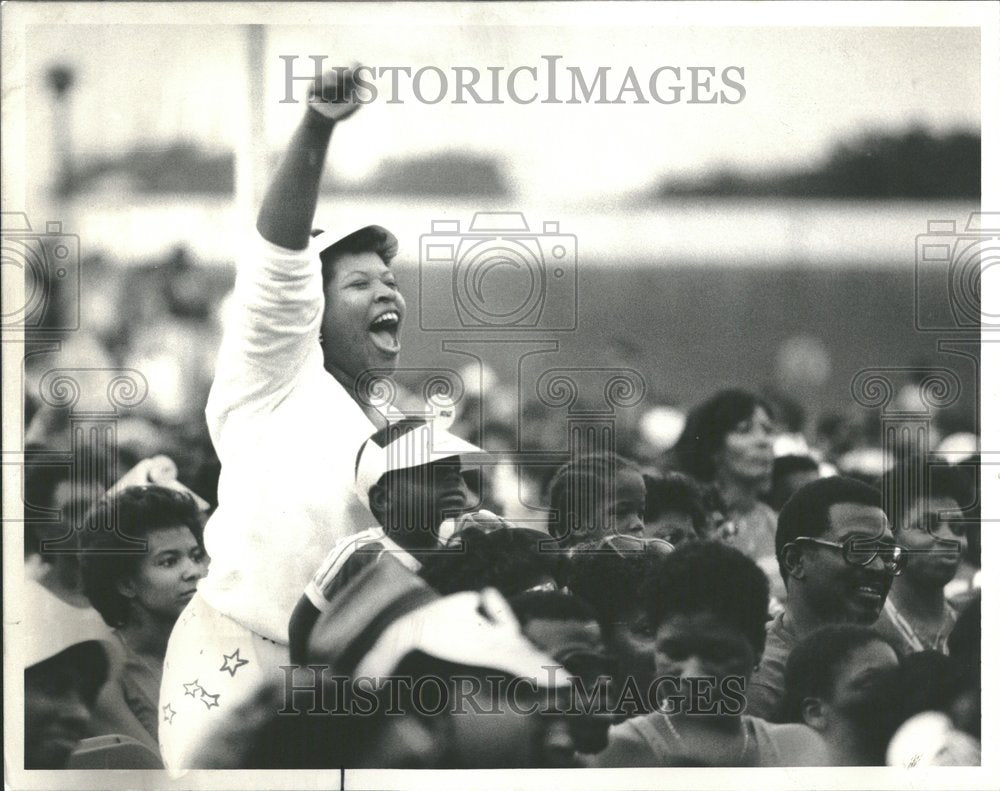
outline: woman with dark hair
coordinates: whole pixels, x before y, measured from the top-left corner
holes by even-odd
[[[760,563],[769,572],[768,564],[773,565],[773,552],[777,518],[775,512],[761,499],[769,489],[774,461],[773,443],[775,432],[773,411],[763,400],[748,391],[729,389],[717,393],[690,413],[683,433],[673,451],[679,468],[707,486],[706,497],[715,507],[715,535]]]
[[[84,592],[116,636],[121,648],[121,664],[100,696],[95,714],[96,734],[120,734],[132,736],[158,752],[159,691],[168,640],[176,620],[195,594],[197,584],[207,573],[209,560],[202,543],[202,528],[199,510],[192,496],[161,486],[133,486],[98,502],[85,518],[81,535],[81,569]]]

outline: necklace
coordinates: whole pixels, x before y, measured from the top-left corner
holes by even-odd
[[[926,633],[922,633],[906,619],[902,613],[888,598],[883,606],[886,616],[903,638],[914,651],[933,650],[948,654],[946,634],[953,626],[949,611],[946,609],[943,622],[935,635],[930,639]]]
[[[736,760],[735,766],[742,766],[747,755],[749,747],[749,729],[746,719],[741,717],[741,729],[743,733],[743,742],[741,750]],[[672,715],[666,714],[664,715],[667,726],[675,740],[686,753],[687,750],[687,744],[674,725],[671,720]]]

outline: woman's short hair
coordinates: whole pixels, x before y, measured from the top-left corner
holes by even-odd
[[[672,455],[677,466],[684,472],[703,482],[713,482],[717,472],[714,456],[723,447],[726,437],[739,423],[752,417],[757,407],[761,407],[772,421],[775,416],[770,405],[758,396],[745,390],[732,388],[721,391],[697,406],[689,413],[684,429],[673,450]]]
[[[323,249],[320,253],[322,268],[322,280],[325,288],[333,276],[334,268],[337,260],[345,255],[369,252],[375,253],[388,267],[398,251],[398,240],[391,232],[379,225],[368,225],[345,236]],[[314,238],[324,232],[319,229],[314,229],[311,234]]]
[[[157,529],[187,526],[198,543],[202,547],[202,524],[198,506],[188,494],[158,485],[128,487],[112,497],[104,497],[85,515],[80,533],[80,559],[84,593],[108,625],[116,628],[124,625],[128,618],[128,599],[119,592],[117,583],[136,572],[145,554],[136,544]]]

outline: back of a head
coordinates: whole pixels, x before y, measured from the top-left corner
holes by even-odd
[[[947,712],[956,695],[961,691],[961,681],[959,669],[955,660],[951,657],[935,651],[928,650],[913,653],[903,657],[900,662],[899,672],[901,688],[906,690],[905,699],[900,702],[900,722],[916,714],[926,711],[938,711]]]
[[[830,507],[843,503],[849,503],[880,508],[882,507],[881,493],[875,488],[855,479],[838,476],[831,476],[813,481],[800,488],[785,504],[779,513],[775,541],[775,551],[783,579],[787,579],[787,573],[782,563],[782,551],[784,546],[801,537],[817,538],[830,528]]]
[[[420,575],[441,595],[492,587],[497,589],[505,596],[511,596],[526,590],[546,579],[556,575],[559,555],[555,548],[546,546],[552,543],[550,536],[535,530],[515,527],[501,527],[487,532],[473,525],[457,532],[449,540],[449,546],[428,554]]]
[[[648,591],[659,571],[658,556],[652,552],[640,551],[621,554],[611,551],[578,552],[573,551],[566,557],[563,567],[563,582],[573,595],[585,601],[596,613],[599,622],[603,628],[622,618],[623,614],[649,599]]]
[[[725,544],[708,541],[693,541],[681,545],[671,554],[659,558],[649,601],[653,623],[657,625],[675,615],[687,616],[708,613],[742,633],[757,653],[763,652],[768,616],[769,590],[766,575],[752,560],[738,550]]]
[[[812,632],[791,651],[785,667],[785,695],[782,722],[802,722],[802,702],[813,697],[826,698],[832,693],[840,665],[855,650],[875,642],[889,643],[872,628],[853,624],[831,624],[819,628]]]

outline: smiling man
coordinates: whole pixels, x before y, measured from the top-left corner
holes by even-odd
[[[367,374],[386,377],[394,371],[400,351],[399,333],[406,309],[389,265],[398,248],[394,235],[374,224],[344,236],[312,230],[325,154],[336,125],[360,108],[354,96],[354,69],[328,73],[310,101],[268,190],[237,267],[237,277],[206,413],[211,438],[222,464],[218,507],[205,528],[205,542],[214,564],[171,634],[160,692],[160,742],[166,768],[176,774],[189,767],[194,751],[269,677],[280,677],[279,666],[288,662],[288,621],[302,591],[330,548],[344,538],[374,525],[373,516],[354,495],[354,468],[358,447],[376,430],[387,425],[386,417],[364,398],[358,381]]]
[[[856,480],[835,476],[817,480],[802,487],[789,500],[780,512],[775,542],[776,554],[787,590],[786,610],[769,624],[764,655],[748,686],[748,713],[771,720],[778,716],[785,690],[784,675],[789,652],[818,627],[835,623],[851,623],[869,627],[877,621],[896,574],[903,568],[903,551],[894,541],[878,490]]]

